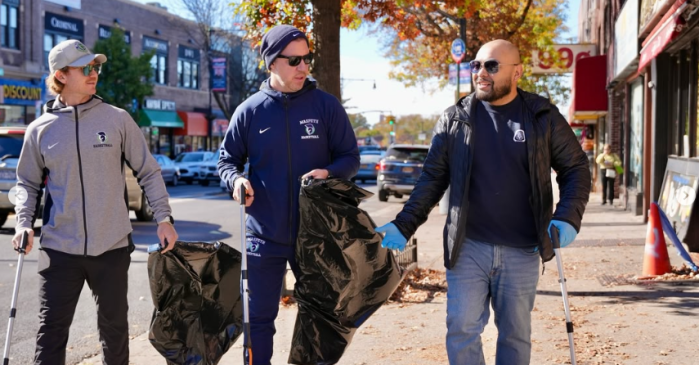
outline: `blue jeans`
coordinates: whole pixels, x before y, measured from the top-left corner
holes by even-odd
[[[288,261],[294,273],[298,271],[295,259],[295,246],[281,244],[248,235],[247,240],[248,287],[250,292],[250,339],[253,351],[253,364],[249,364],[249,360],[244,361],[246,365],[270,365],[273,352],[273,337],[276,332],[275,323],[280,304],[280,295]]]
[[[467,239],[461,249],[455,267],[447,272],[448,293],[447,312],[447,353],[451,365],[460,365],[485,364],[481,336],[490,316],[489,306],[492,302],[498,334],[496,352],[496,365],[529,365],[531,352],[531,313],[533,309],[539,275],[539,253],[532,248],[524,249],[491,244]]]

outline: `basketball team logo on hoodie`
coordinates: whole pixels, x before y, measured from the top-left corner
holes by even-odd
[[[108,140],[107,135],[105,132],[96,132],[98,140],[101,143],[93,145],[93,148],[95,148],[112,147],[112,144],[108,144],[107,141]]]
[[[319,137],[320,136],[316,135],[316,130],[315,126],[319,121],[316,119],[306,119],[300,121],[300,124],[304,125],[306,135],[302,135],[300,139],[318,139]]]

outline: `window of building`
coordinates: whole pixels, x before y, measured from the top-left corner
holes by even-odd
[[[200,63],[200,52],[197,50],[181,46],[180,45],[178,55],[177,69],[178,79],[178,86],[185,88],[198,89],[199,85],[198,80]]]
[[[11,4],[2,4],[0,7],[0,45],[5,48],[19,49],[19,42],[18,19],[19,14],[18,7]]]
[[[156,51],[150,62],[153,73],[151,77],[151,81],[157,84],[165,85],[168,81],[167,76],[168,54],[168,42],[147,37],[143,37],[143,47],[144,51]]]

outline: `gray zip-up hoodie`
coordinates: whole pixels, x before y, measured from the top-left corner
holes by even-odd
[[[135,172],[158,221],[165,219],[171,214],[167,191],[161,176],[160,168],[150,152],[142,132],[127,112],[105,103],[99,97],[95,96],[87,102],[77,106],[67,106],[57,99],[46,103],[46,113],[29,125],[26,131],[23,148],[17,166],[17,188],[26,190],[27,199],[16,203],[17,228],[31,228],[36,217],[41,189],[45,185],[46,198],[44,207],[41,246],[70,254],[96,256],[109,250],[124,247],[128,244],[127,237],[132,231],[125,194],[125,175],[123,166],[126,162]]]

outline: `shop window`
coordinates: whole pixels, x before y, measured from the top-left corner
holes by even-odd
[[[53,47],[58,44],[62,42],[71,38],[65,35],[61,34],[45,33],[44,36],[44,63],[48,69],[49,65],[48,58],[50,52]]]
[[[0,45],[5,48],[19,49],[19,42],[18,19],[19,14],[18,7],[6,4],[2,4],[0,7]]]

